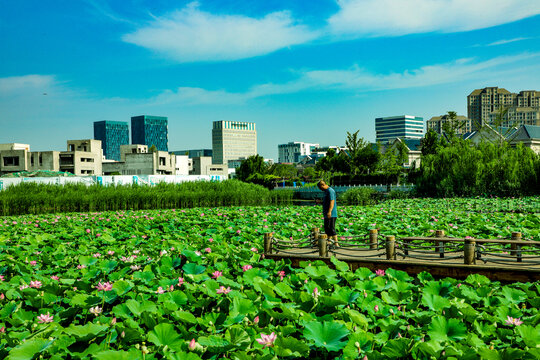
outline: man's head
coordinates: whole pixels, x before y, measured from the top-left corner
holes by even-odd
[[[329,188],[329,186],[322,180],[320,180],[317,184],[317,185],[320,190],[325,190]]]

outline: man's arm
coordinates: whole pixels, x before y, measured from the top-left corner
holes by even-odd
[[[331,200],[329,206],[328,212],[327,213],[327,217],[330,218],[331,218],[332,211],[334,206],[335,200]]]

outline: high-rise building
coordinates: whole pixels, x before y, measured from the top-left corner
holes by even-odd
[[[158,151],[168,151],[168,121],[167,117],[143,115],[139,116],[131,117],[132,144],[137,144],[146,145],[150,148],[154,144]]]
[[[396,116],[380,118],[375,118],[376,137],[376,141],[384,143],[391,142],[397,138],[406,139],[421,139],[424,135],[424,125],[422,117],[407,115],[399,115],[401,116]]]
[[[187,150],[182,150],[172,151],[170,152],[176,155],[188,155],[189,158],[192,159],[196,157],[212,157],[212,149],[191,149]]]
[[[312,151],[319,147],[319,144],[308,143],[300,142],[290,142],[286,144],[278,144],[278,163],[296,163],[300,162],[302,156],[311,155]]]
[[[433,117],[426,122],[427,130],[432,129],[439,134],[442,134],[444,124],[449,123],[455,130],[455,135],[462,135],[472,131],[472,122],[468,117],[458,115],[454,120],[450,119],[448,115],[442,115]]]
[[[94,122],[94,139],[101,140],[102,144],[103,153],[106,159],[120,161],[120,146],[129,144],[129,127],[127,122],[111,121],[104,120],[106,121],[100,121]]]
[[[221,120],[213,122],[212,137],[212,160],[213,164],[228,164],[229,160],[236,160],[249,157],[257,154],[257,139],[256,124],[249,122],[225,121]]]
[[[467,96],[468,112],[468,116],[472,121],[473,129],[478,129],[485,124],[492,124],[498,117],[500,108],[508,108],[508,112],[503,117],[500,126],[509,127],[523,125],[540,125],[540,91],[530,90],[522,91],[518,93],[512,93],[503,88],[493,87],[488,87],[481,89],[476,89]]]

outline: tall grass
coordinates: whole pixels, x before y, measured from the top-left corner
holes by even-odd
[[[249,184],[234,180],[228,180],[221,182],[188,182],[180,184],[171,184],[161,183],[155,186],[137,185],[122,185],[105,187],[98,185],[87,186],[82,184],[68,184],[64,186],[26,183],[10,187],[0,193],[0,216],[45,213],[130,210],[175,208],[253,205],[265,205],[281,203],[290,203],[292,199],[292,191],[271,191],[259,185]]]

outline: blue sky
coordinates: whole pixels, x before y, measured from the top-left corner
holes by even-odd
[[[277,160],[277,145],[291,141],[317,142],[323,145],[344,145],[347,131],[358,131],[369,142],[375,139],[374,121],[376,117],[409,114],[429,118],[453,110],[466,116],[466,96],[475,88],[499,86],[514,92],[527,89],[540,90],[540,0],[346,0],[186,1],[150,0],[115,1],[109,0],[53,1],[19,0],[0,4],[0,143],[14,142],[29,143],[32,150],[64,150],[68,139],[92,138],[94,121],[105,120],[128,121],[131,116],[144,114],[167,116],[169,120],[169,146],[171,150],[211,147],[211,127],[214,120],[252,121],[257,123],[259,154]]]

